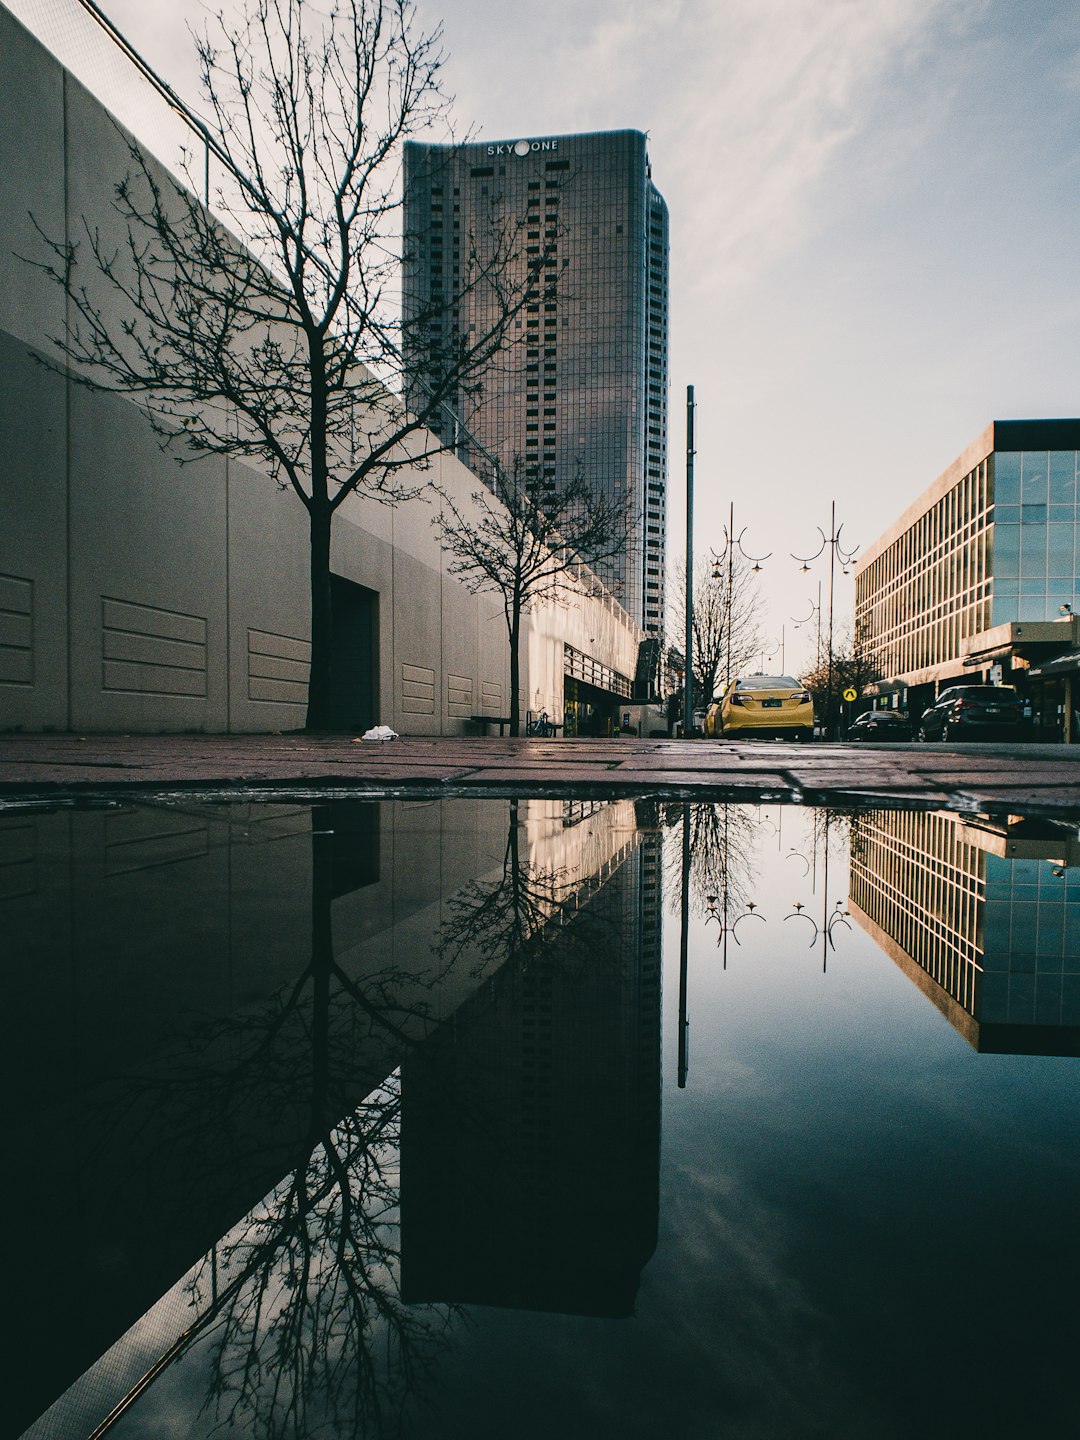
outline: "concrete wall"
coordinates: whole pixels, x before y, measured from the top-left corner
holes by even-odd
[[[0,729],[107,731],[275,731],[303,724],[309,642],[306,512],[297,499],[245,464],[213,457],[183,464],[161,449],[141,408],[126,397],[90,392],[39,363],[64,328],[65,300],[61,290],[18,257],[48,258],[31,216],[50,237],[77,240],[85,219],[109,228],[111,187],[128,171],[127,138],[114,119],[0,6],[0,361],[5,379],[0,402]],[[499,596],[472,596],[453,578],[431,528],[431,509],[422,499],[392,507],[352,499],[338,511],[331,551],[334,572],[378,593],[377,720],[405,734],[462,733],[471,714],[507,713],[509,662]],[[530,616],[523,671],[524,706],[562,712],[562,640],[632,678],[640,632],[609,599],[582,594]],[[440,457],[423,476],[451,489],[466,512],[477,480],[451,457]]]

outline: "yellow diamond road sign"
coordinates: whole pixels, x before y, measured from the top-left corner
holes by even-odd
[[[858,693],[856,689],[852,687],[848,687],[843,692],[843,699],[848,702],[856,701]]]

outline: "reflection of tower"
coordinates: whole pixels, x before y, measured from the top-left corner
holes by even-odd
[[[1080,847],[1074,834],[1055,826],[1030,821],[1002,824],[941,813],[878,812],[860,818],[852,832],[850,909],[851,913],[978,1051],[1080,1055]]]
[[[512,959],[402,1066],[402,1293],[408,1302],[451,1301],[620,1317],[632,1313],[641,1270],[655,1248],[657,1228],[660,1107],[660,908],[658,836],[647,832],[617,870],[558,933],[523,959]]]

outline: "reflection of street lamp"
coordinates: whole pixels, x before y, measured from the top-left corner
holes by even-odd
[[[845,576],[858,550],[857,546],[848,552],[839,544],[843,526],[836,526],[836,505],[834,500],[831,506],[831,518],[830,533],[827,537],[822,529],[817,527],[821,540],[820,548],[809,557],[801,557],[791,551],[792,557],[800,562],[803,572],[808,573],[812,563],[822,555],[827,545],[830,550],[828,606],[828,659],[826,737],[833,738],[834,726],[834,648],[833,643],[835,570],[838,557]]]
[[[795,902],[791,913],[784,917],[785,921],[792,919],[805,919],[812,925],[813,933],[810,943],[811,950],[817,945],[819,938],[823,943],[823,973],[827,970],[828,951],[836,948],[834,931],[839,924],[850,930],[849,915],[842,900],[837,900],[830,912],[828,898],[828,836],[826,835],[824,850],[824,880],[822,910],[822,919],[820,925],[808,912],[802,902]]]
[[[725,669],[725,690],[731,683],[731,621],[733,601],[733,574],[736,549],[751,565],[754,573],[760,573],[764,561],[771,557],[772,551],[760,557],[753,556],[743,546],[742,539],[746,532],[746,526],[736,533],[734,526],[734,510],[732,501],[729,505],[729,520],[723,531],[725,543],[720,551],[713,551],[713,579],[718,580],[722,578],[726,566],[727,582],[725,601],[725,646],[726,650]]]
[[[728,900],[726,889],[722,904],[719,904],[719,897],[715,895],[706,896],[707,910],[705,924],[715,919],[719,927],[717,946],[723,948],[723,967],[726,971],[727,957],[727,940],[729,935],[741,946],[737,931],[738,924],[753,917],[767,924],[766,917],[759,912],[754,902],[747,902],[747,909],[733,919],[728,919]]]

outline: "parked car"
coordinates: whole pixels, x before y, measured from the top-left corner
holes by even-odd
[[[706,737],[718,737],[721,733],[721,717],[720,713],[721,707],[719,701],[713,701],[706,710],[704,722],[704,733]]]
[[[908,716],[903,712],[891,710],[868,711],[857,717],[847,732],[847,739],[851,741],[903,742],[911,740],[911,724]]]
[[[941,692],[936,702],[921,715],[918,728],[918,739],[925,741],[1024,739],[1030,735],[1031,723],[1025,716],[1023,703],[1017,690],[1011,686],[972,686],[953,686]]]
[[[731,684],[719,704],[719,717],[714,719],[714,733],[736,738],[745,737],[783,736],[801,740],[813,739],[814,717],[811,695],[795,677],[754,674],[738,678]]]

